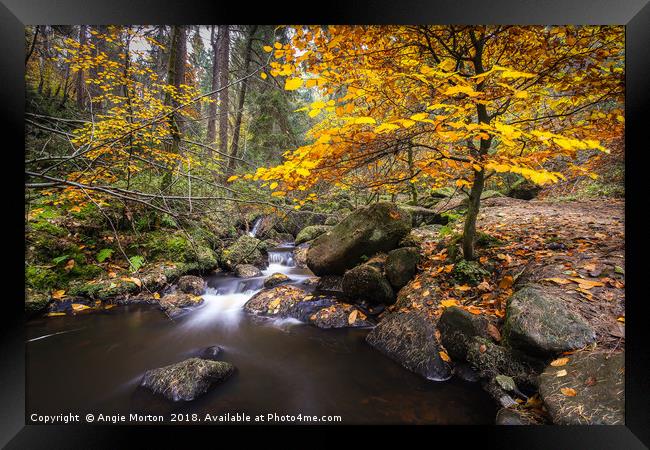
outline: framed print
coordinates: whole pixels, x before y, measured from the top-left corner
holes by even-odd
[[[647,353],[644,338],[645,178],[643,114],[648,104],[647,28],[650,8],[643,0],[623,2],[402,2],[332,3],[315,16],[289,4],[261,9],[223,3],[57,2],[2,0],[2,94],[7,135],[5,174],[23,178],[6,180],[7,231],[11,244],[3,348],[3,444],[9,448],[110,447],[142,432],[177,438],[226,426],[301,427],[322,435],[324,425],[411,425],[418,433],[430,427],[461,440],[474,434],[501,447],[646,448],[648,441]]]

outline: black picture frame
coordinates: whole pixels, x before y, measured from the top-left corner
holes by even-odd
[[[210,23],[405,24],[411,23],[460,24],[617,24],[626,26],[626,241],[626,426],[468,427],[418,427],[408,431],[407,435],[424,439],[434,445],[454,445],[469,438],[478,438],[482,447],[544,449],[558,448],[621,449],[649,448],[650,444],[650,375],[648,344],[646,279],[647,235],[644,214],[648,210],[645,155],[648,151],[646,118],[650,97],[650,0],[531,0],[345,1],[311,2],[316,8],[309,14],[309,3],[269,2],[264,6],[250,2],[134,0],[0,0],[0,103],[5,131],[0,142],[0,153],[3,164],[3,206],[5,287],[0,315],[2,319],[0,351],[0,444],[9,448],[105,448],[133,443],[145,433],[154,435],[170,446],[174,441],[185,443],[188,437],[207,434],[215,435],[213,427],[195,427],[191,430],[179,427],[157,426],[152,427],[89,425],[63,426],[25,425],[25,395],[24,282],[24,268],[18,264],[25,251],[19,233],[24,232],[24,213],[19,181],[24,149],[24,26],[39,24],[204,24]],[[390,428],[364,430],[364,439]],[[318,430],[320,443],[332,437]]]

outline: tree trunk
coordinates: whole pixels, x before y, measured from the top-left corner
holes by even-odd
[[[410,146],[407,151],[408,163],[410,177],[413,177],[415,174],[413,163],[413,150]],[[414,183],[410,182],[410,187],[411,201],[414,206],[417,206],[418,200],[417,188]],[[412,179],[408,181],[412,181]]]
[[[76,99],[77,105],[79,109],[83,109],[85,105],[85,101],[84,88],[85,84],[83,68],[77,71],[76,84]],[[86,32],[87,25],[81,25],[79,31],[79,43],[82,49],[86,46],[87,39]]]
[[[476,223],[480,207],[480,201],[484,186],[485,180],[485,171],[474,171],[474,178],[468,202],[468,208],[465,219],[463,235],[463,256],[466,261],[474,260],[476,256],[475,253],[474,244],[476,233]]]
[[[478,171],[474,170],[474,178],[468,201],[468,209],[465,220],[463,238],[463,256],[466,261],[474,260],[476,257],[474,245],[476,233],[476,223],[480,207],[480,202],[485,182],[485,170]],[[473,32],[469,32],[475,49],[475,54],[472,60],[474,67],[475,74],[478,75],[484,72],[482,61],[483,48],[484,44],[481,36],[477,39]],[[480,140],[480,148],[476,149],[470,141],[468,144],[472,150],[472,156],[476,159],[481,160],[489,151],[492,141],[491,135],[489,138]],[[478,123],[489,124],[490,120],[486,106],[478,102],[476,105]],[[480,81],[477,85],[476,91],[483,91],[484,81]]]
[[[220,77],[219,75],[221,92],[219,94],[220,101],[219,114],[219,140],[220,150],[224,155],[228,155],[228,134],[229,90],[227,87],[229,79],[229,58],[230,36],[229,25],[224,25],[220,41],[220,54],[219,63]]]
[[[238,155],[239,140],[247,86],[247,79],[245,78],[241,83],[236,114],[236,118],[233,132],[233,136],[231,148],[231,157],[228,162],[228,175],[232,175],[236,167],[236,159]],[[252,26],[247,37],[245,49],[243,73],[242,77],[246,77],[249,71],[252,51],[252,46],[253,36],[258,26]]]
[[[185,30],[183,26],[173,26],[171,40],[168,69],[167,83],[174,86],[178,89],[183,82],[184,78],[186,49],[185,36]],[[172,153],[180,153],[181,130],[178,119],[179,115],[177,111],[169,115],[169,123],[172,139],[172,143],[168,150]],[[161,189],[164,193],[171,184],[172,168],[164,175],[161,185]],[[167,92],[165,96],[164,103],[174,108],[178,106],[177,101]]]
[[[219,40],[222,32],[221,28],[215,37],[215,28],[214,24],[211,28],[211,43],[213,55],[212,56],[212,66],[211,89],[215,93],[211,95],[212,102],[209,104],[209,108],[206,140],[209,146],[215,142],[216,135],[217,107],[217,103],[219,96],[216,91],[219,89]],[[212,151],[208,147],[207,151],[207,155],[210,159],[212,156]]]

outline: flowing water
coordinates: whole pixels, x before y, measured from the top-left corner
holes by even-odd
[[[173,413],[221,414],[340,415],[342,423],[399,423],[474,424],[493,423],[496,410],[491,399],[477,385],[455,379],[445,382],[427,381],[403,368],[365,343],[366,329],[322,330],[295,320],[280,320],[248,316],[242,309],[245,302],[261,288],[265,277],[275,272],[286,273],[295,284],[313,275],[307,270],[294,267],[291,246],[286,246],[269,252],[269,266],[262,277],[245,280],[222,274],[207,277],[208,288],[203,305],[173,322],[154,306],[134,305],[79,315],[35,319],[27,322],[27,412],[42,414],[81,413],[126,414],[162,414],[167,421]],[[138,387],[142,374],[148,369],[164,366],[198,354],[204,347],[219,345],[225,348],[220,358],[235,365],[238,371],[228,380],[192,402],[174,403]]]

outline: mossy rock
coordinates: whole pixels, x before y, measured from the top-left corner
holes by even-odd
[[[303,321],[307,321],[310,316],[321,308],[328,307],[333,304],[333,300],[328,297],[311,295],[296,286],[288,285],[282,285],[260,291],[248,300],[244,306],[244,310],[248,313],[256,315],[283,318],[293,318]]]
[[[231,245],[223,250],[221,256],[221,263],[224,268],[232,271],[239,264],[250,264],[259,267],[266,267],[267,261],[267,248],[265,244],[257,238],[246,235],[242,235]]]
[[[409,370],[420,375],[429,380],[440,381],[449,379],[452,375],[451,369],[447,363],[443,361],[440,355],[440,348],[436,339],[436,330],[434,324],[427,318],[416,312],[400,312],[391,314],[383,318],[379,324],[367,335],[366,341],[374,347]]]
[[[369,321],[364,313],[352,305],[339,302],[335,302],[331,306],[320,309],[309,317],[309,322],[319,328],[324,329],[355,328],[372,326],[372,322]]]
[[[395,295],[390,284],[381,271],[381,270],[371,264],[363,264],[349,270],[344,274],[342,287],[344,293],[347,298],[356,303],[366,301],[371,304],[392,304],[395,300]]]
[[[477,336],[488,338],[489,336],[487,329],[488,325],[487,319],[481,316],[475,315],[459,307],[452,306],[444,310],[438,321],[437,327],[440,332],[441,340],[447,351],[454,361],[465,361],[467,358],[467,352],[473,338]]]
[[[44,292],[40,292],[29,289],[26,293],[25,302],[25,311],[28,317],[32,317],[43,313],[47,311],[48,305],[50,302],[50,295]]]
[[[623,351],[614,354],[608,353],[580,352],[569,356],[569,361],[566,365],[554,367],[549,365],[540,376],[540,395],[555,425],[623,425],[625,421],[625,359]],[[568,396],[563,393],[563,389],[571,389],[575,392],[575,396]],[[557,374],[561,371],[567,375],[561,376]]]
[[[575,350],[586,346],[596,341],[596,335],[594,330],[582,316],[569,308],[562,299],[551,293],[547,293],[541,286],[528,284],[522,287],[508,299],[503,334],[504,339],[511,347],[534,354],[551,356],[558,353]]]
[[[207,392],[209,388],[215,384],[223,381],[234,373],[235,368],[232,364],[221,361],[215,361],[196,358],[189,359],[172,365],[146,371],[141,382],[141,386],[149,389],[155,393],[162,395],[173,401],[190,401]]]
[[[295,241],[295,245],[299,245],[306,242],[310,241],[327,232],[332,228],[326,225],[311,225],[313,226],[308,226],[301,230],[296,237]]]
[[[385,269],[386,276],[391,285],[397,290],[402,289],[415,274],[420,257],[419,253],[416,247],[405,247],[390,251],[386,260]]]
[[[363,257],[389,251],[397,247],[398,243],[411,229],[411,216],[402,210],[395,204],[386,202],[380,202],[353,212],[326,233],[319,236],[311,244],[307,257],[307,266],[317,275],[341,275],[347,270],[363,262]]]
[[[481,267],[479,263],[475,261],[460,260],[459,262],[455,263],[452,273],[455,281],[462,284],[478,285],[485,277],[491,275],[488,271]]]

